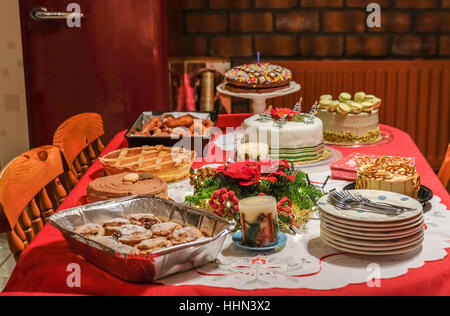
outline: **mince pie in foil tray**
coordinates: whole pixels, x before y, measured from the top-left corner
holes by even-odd
[[[168,276],[202,266],[215,260],[220,253],[226,238],[229,233],[234,231],[236,223],[227,221],[205,210],[193,208],[156,197],[139,197],[135,196],[78,207],[60,212],[50,217],[50,223],[62,232],[69,245],[74,252],[93,264],[124,280],[136,283],[146,283],[162,279]]]

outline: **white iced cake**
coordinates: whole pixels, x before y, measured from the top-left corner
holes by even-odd
[[[261,143],[268,144],[270,152],[270,157],[274,159],[285,159],[289,161],[300,162],[319,159],[324,154],[323,128],[323,124],[321,120],[317,118],[311,120],[295,119],[287,120],[281,124],[275,120],[269,119],[264,120],[259,114],[246,120],[243,126],[245,130],[246,138],[246,142]],[[305,118],[304,115],[298,118]]]

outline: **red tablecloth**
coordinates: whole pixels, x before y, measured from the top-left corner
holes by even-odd
[[[175,295],[179,296],[194,295],[245,296],[256,295],[260,296],[273,295],[403,295],[450,295],[450,258],[435,262],[428,263],[422,268],[411,270],[407,275],[389,280],[383,280],[381,288],[369,288],[366,284],[352,285],[334,291],[288,290],[281,289],[265,290],[241,291],[233,289],[215,288],[200,286],[165,286],[156,284],[144,285],[131,284],[114,277],[86,262],[71,251],[60,232],[47,224],[22,256],[6,287],[5,292],[20,292],[59,293],[90,295]],[[429,165],[408,134],[394,128],[383,126],[394,134],[394,139],[391,143],[374,147],[354,148],[347,148],[335,147],[345,155],[356,151],[361,153],[397,155],[416,158],[417,169],[422,178],[423,184],[431,188],[436,195],[442,198],[443,203],[450,209],[450,197]],[[60,209],[66,209],[77,205],[81,197],[85,195],[88,184],[91,180],[101,169],[101,164],[97,161],[71,193]],[[66,280],[70,273],[65,270],[70,263],[80,264],[81,270],[81,288],[69,288],[66,284]],[[248,115],[226,115],[219,118],[218,127],[238,127]],[[104,154],[113,150],[127,145],[123,133],[119,133],[110,143],[105,150]]]

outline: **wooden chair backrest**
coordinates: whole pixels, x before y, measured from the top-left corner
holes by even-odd
[[[6,233],[8,238],[10,248],[17,260],[43,226],[47,220],[65,199],[67,194],[58,177],[64,173],[63,162],[59,148],[52,146],[44,146],[27,152],[14,159],[0,171],[0,233]]]
[[[104,149],[100,137],[104,135],[104,130],[102,117],[98,114],[94,113],[84,113],[72,117],[59,126],[54,135],[53,144],[61,149],[63,153],[70,170],[66,176],[68,181],[68,185],[71,189],[77,184],[79,179],[84,175],[88,168],[98,157]]]
[[[447,151],[447,152],[445,156],[444,161],[440,170],[438,176],[442,183],[443,183],[444,187],[448,188],[450,180],[450,144]]]

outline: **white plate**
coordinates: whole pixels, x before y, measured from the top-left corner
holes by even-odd
[[[368,212],[362,209],[358,209],[343,211],[336,208],[328,202],[328,195],[326,195],[319,200],[318,205],[323,212],[342,219],[362,222],[377,223],[403,221],[417,217],[423,212],[423,206],[416,200],[410,197],[392,192],[371,190],[354,190],[353,192],[358,192],[367,198],[374,202],[383,202],[410,208],[414,209],[414,211],[409,211],[397,216],[390,216]]]
[[[417,225],[419,226],[404,231],[392,232],[365,232],[354,230],[345,229],[340,227],[335,226],[326,222],[322,222],[321,225],[327,229],[337,234],[345,237],[356,238],[363,238],[367,240],[387,240],[408,237],[417,233],[424,230],[424,225]]]
[[[423,243],[424,239],[424,237],[423,236],[407,244],[401,245],[381,247],[371,247],[359,245],[355,245],[339,241],[330,237],[330,236],[323,232],[321,234],[321,238],[333,243],[338,246],[339,246],[353,250],[362,251],[372,252],[393,251],[397,250],[402,249],[416,245],[419,243]]]
[[[339,242],[346,244],[354,245],[358,246],[376,248],[395,247],[400,248],[409,246],[412,243],[416,242],[424,237],[424,232],[422,231],[411,236],[404,238],[388,240],[378,241],[371,241],[360,239],[351,238],[338,235],[330,231],[323,227],[321,227],[321,233],[330,238]]]
[[[414,221],[404,225],[404,226],[389,227],[385,227],[379,224],[378,227],[365,227],[354,225],[347,225],[329,218],[326,214],[320,214],[320,219],[329,223],[330,224],[343,228],[353,230],[357,230],[363,232],[390,232],[403,231],[412,228],[416,227],[420,224],[424,222],[424,217],[422,216],[417,217]]]
[[[411,252],[422,247],[423,242],[419,242],[416,244],[412,246],[396,250],[388,251],[366,251],[351,249],[337,244],[322,237],[322,241],[329,246],[335,249],[346,252],[346,253],[353,254],[371,256],[385,256],[398,255],[406,253]]]
[[[337,217],[333,216],[322,211],[320,211],[320,215],[327,218],[330,221],[354,227],[368,228],[393,227],[399,227],[415,223],[416,222],[421,218],[423,218],[423,214],[419,214],[417,217],[398,222],[376,223],[372,223],[353,221],[341,219]]]

